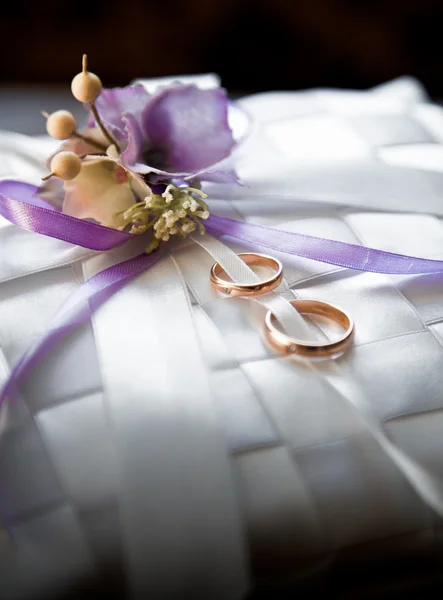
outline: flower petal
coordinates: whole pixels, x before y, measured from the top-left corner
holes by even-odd
[[[130,165],[134,164],[142,160],[142,153],[144,145],[144,138],[141,126],[140,119],[131,113],[125,113],[122,118],[123,123],[124,123],[128,141],[127,146],[121,156],[123,163]]]
[[[75,179],[65,182],[65,197],[63,207],[63,213],[82,219],[93,219],[101,224],[109,227],[116,228],[123,224],[122,216],[116,216],[116,212],[125,210],[134,204],[135,198],[130,185],[128,176],[122,176],[123,167],[110,158],[101,157],[99,158],[87,158],[82,161],[82,168],[80,173]]]
[[[42,183],[39,188],[36,195],[50,204],[54,207],[61,212],[63,204],[65,195],[63,181],[56,177],[52,177]]]
[[[142,111],[148,103],[151,96],[141,84],[121,88],[103,89],[95,103],[97,109],[100,117],[103,122],[120,141],[126,138],[125,131],[125,124],[122,117],[124,113],[131,113],[135,118],[139,119]],[[95,119],[91,116],[88,122],[88,127],[95,124]]]
[[[184,182],[191,182],[194,178],[200,181],[204,181],[212,183],[221,183],[234,184],[244,186],[244,184],[239,178],[236,173],[234,169],[229,169],[210,168],[201,171],[184,177]]]
[[[152,147],[163,156],[164,168],[173,171],[198,171],[218,162],[228,156],[235,144],[227,119],[228,103],[225,89],[202,90],[193,85],[179,85],[164,89],[153,96],[141,116],[143,130]]]
[[[128,164],[123,161],[123,164],[129,168],[132,172],[148,176],[149,181],[153,183],[180,181],[184,183],[197,179],[200,181],[205,181],[215,183],[231,183],[244,186],[244,184],[237,175],[234,168],[224,161],[210,166],[199,171],[189,172],[172,172],[159,169],[140,163]]]

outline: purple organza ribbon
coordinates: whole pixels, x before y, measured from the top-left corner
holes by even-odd
[[[443,273],[443,261],[401,255],[337,241],[284,231],[211,215],[206,223],[207,232],[217,236],[227,236],[272,250],[356,270],[388,274],[428,274]],[[135,258],[113,266],[99,273],[88,280],[68,299],[58,312],[50,329],[31,347],[14,367],[0,394],[0,406],[8,397],[12,397],[18,387],[47,353],[77,326],[86,322],[94,311],[126,283],[152,266],[165,254],[161,250],[151,255],[143,254]],[[37,187],[31,185],[9,180],[0,182],[0,214],[12,223],[26,230],[52,237],[93,250],[105,251],[131,239],[132,235],[64,215],[36,196]]]

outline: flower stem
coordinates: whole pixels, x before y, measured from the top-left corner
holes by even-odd
[[[109,141],[111,145],[114,145],[119,153],[120,153],[120,149],[115,139],[112,135],[106,128],[102,122],[94,102],[91,102],[90,105],[91,110],[93,114],[97,124],[101,130],[102,132]]]

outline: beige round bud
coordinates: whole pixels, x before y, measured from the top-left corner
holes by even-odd
[[[80,102],[90,103],[94,102],[101,92],[102,88],[102,83],[98,76],[90,72],[81,72],[74,77],[71,84],[71,89],[74,96]]]
[[[46,128],[49,135],[54,138],[60,140],[64,140],[70,138],[77,128],[76,118],[69,111],[63,110],[58,110],[51,114],[47,119]]]
[[[65,151],[59,153],[54,156],[51,162],[51,172],[56,176],[64,180],[72,180],[80,173],[81,167],[81,160],[74,152]]]

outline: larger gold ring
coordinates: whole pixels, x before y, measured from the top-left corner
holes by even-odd
[[[288,354],[295,354],[306,357],[312,358],[329,357],[343,353],[351,344],[354,332],[354,324],[352,318],[344,311],[335,306],[328,303],[314,300],[308,300],[296,299],[289,302],[301,313],[319,315],[330,319],[339,324],[345,330],[342,336],[338,340],[324,344],[320,342],[306,342],[295,339],[288,336],[275,327],[276,318],[272,311],[268,311],[265,317],[265,325],[264,334],[266,339],[271,346],[278,351]]]
[[[268,293],[280,285],[283,275],[283,268],[281,262],[271,256],[255,253],[241,253],[237,255],[248,265],[253,265],[271,268],[275,272],[273,276],[257,283],[249,284],[244,284],[230,281],[221,277],[222,273],[226,274],[224,270],[218,262],[213,265],[210,272],[210,279],[215,288],[221,292],[233,296],[255,296]]]

